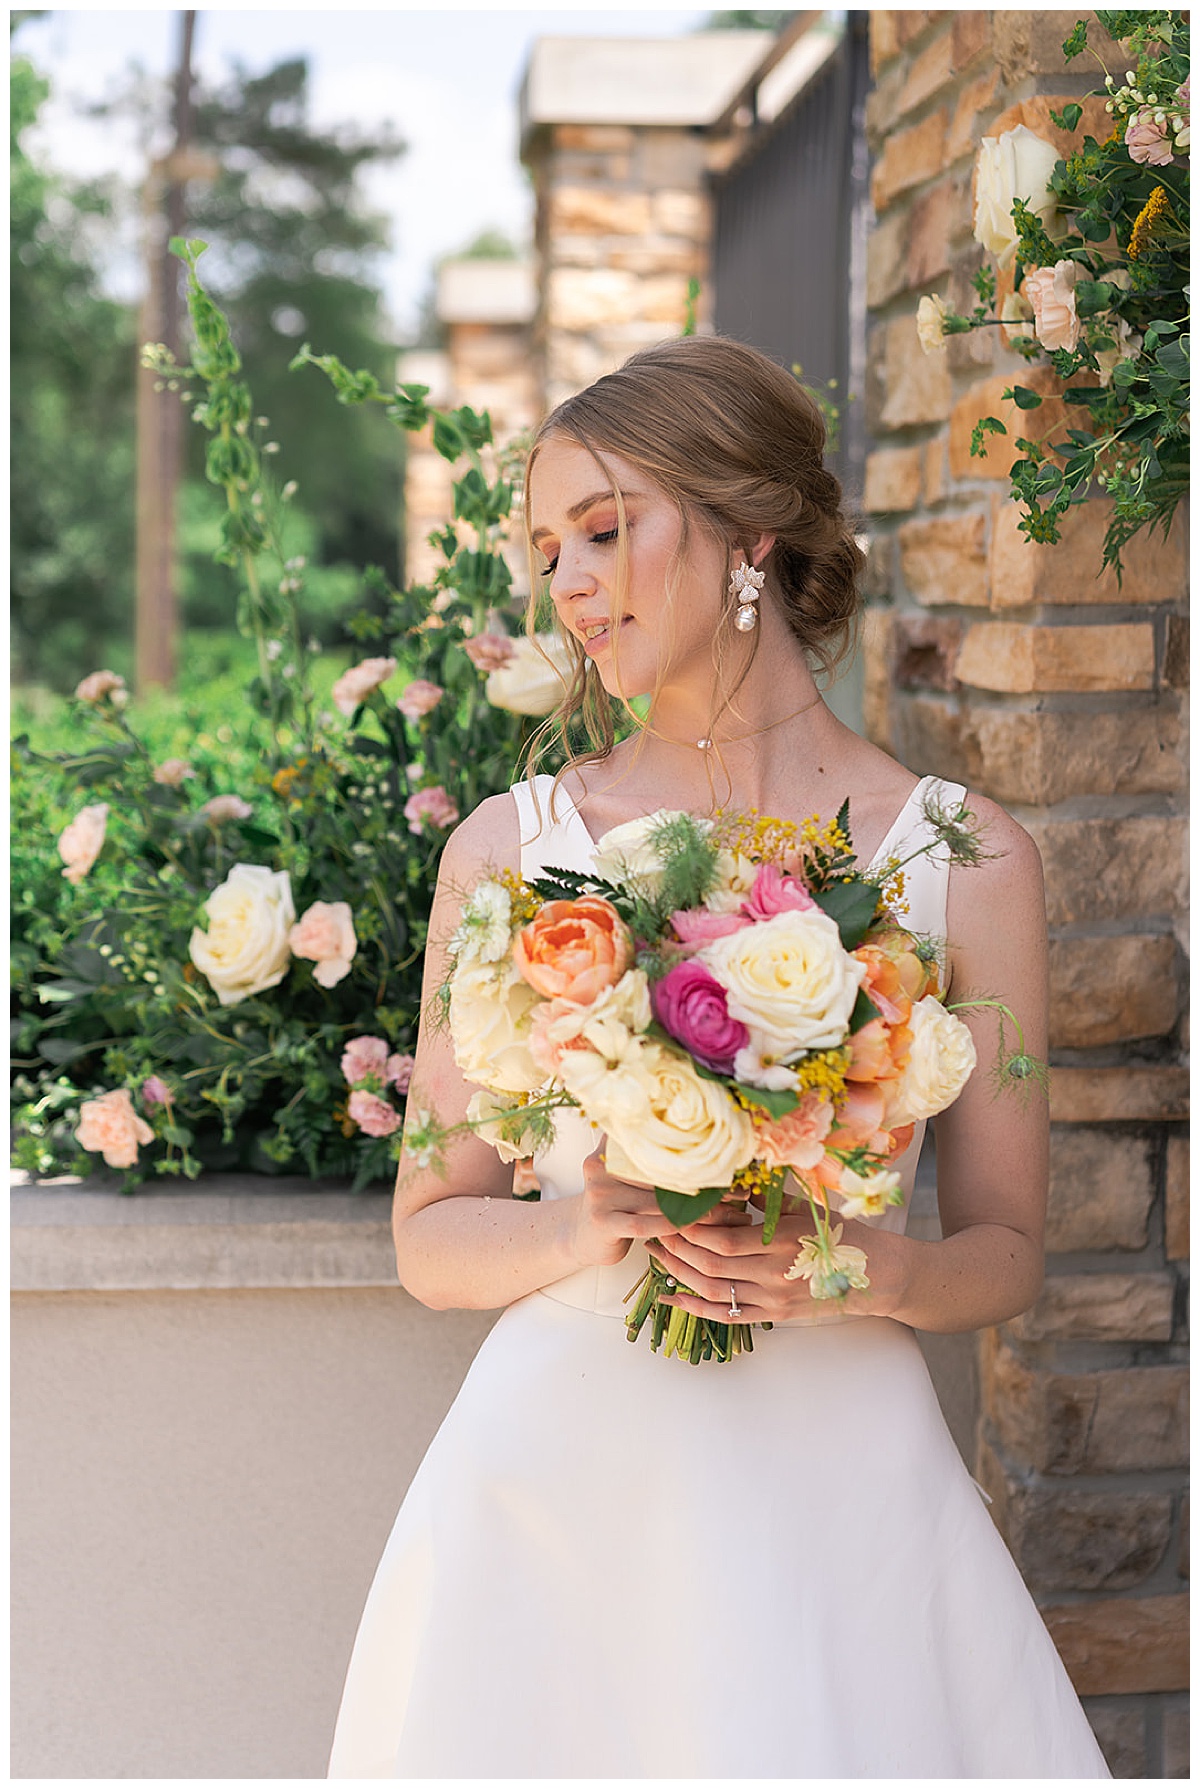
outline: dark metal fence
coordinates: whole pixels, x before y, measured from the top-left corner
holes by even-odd
[[[819,388],[836,379],[831,398],[841,412],[839,449],[831,458],[853,506],[861,499],[865,438],[863,391],[865,368],[865,255],[869,210],[868,167],[864,115],[869,73],[865,12],[850,12],[839,47],[807,87],[770,123],[756,126],[747,149],[730,170],[714,178],[715,226],[713,265],[714,320],[718,331],[759,347],[787,366],[800,365],[805,383]]]

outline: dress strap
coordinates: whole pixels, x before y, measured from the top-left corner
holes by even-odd
[[[931,798],[941,806],[954,808],[965,799],[965,786],[932,776],[923,778],[911,794],[907,805],[884,843],[887,857],[910,860],[903,866],[907,912],[902,919],[916,933],[926,935],[936,942],[943,976],[945,971],[946,914],[951,860],[947,850],[939,844],[915,857],[910,856],[932,837],[932,829],[924,811]]]
[[[538,875],[548,868],[567,868],[585,871],[591,867],[590,840],[573,804],[565,790],[560,789],[555,797],[553,776],[541,773],[531,782],[527,779],[512,786],[511,793],[517,808],[521,849],[521,873],[526,877]]]

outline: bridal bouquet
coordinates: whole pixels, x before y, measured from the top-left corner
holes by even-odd
[[[527,883],[509,873],[485,877],[469,892],[450,949],[450,970],[442,995],[458,1066],[478,1086],[465,1123],[509,1160],[526,1163],[552,1140],[555,1110],[575,1107],[606,1134],[606,1166],[617,1177],[651,1185],[670,1227],[683,1227],[725,1200],[762,1208],[764,1243],[771,1239],[782,1212],[806,1202],[814,1225],[788,1275],[807,1280],[813,1298],[835,1298],[868,1284],[863,1251],[842,1244],[839,1217],[875,1217],[904,1200],[894,1163],[920,1121],[950,1106],[976,1065],[972,1036],[939,997],[938,945],[902,925],[904,864],[895,857],[867,871],[855,867],[846,805],[832,823],[789,823],[752,815],[705,819],[666,809],[610,830],[597,844],[591,873],[553,870]],[[630,1340],[649,1322],[651,1345],[691,1360],[726,1358],[752,1346],[750,1326],[710,1322],[658,1302],[668,1276],[654,1263],[631,1293]],[[912,855],[941,847],[961,862],[982,854],[966,807],[947,809],[926,803],[932,834]],[[405,1146],[414,1159],[432,1161],[446,1136],[429,1113],[417,1112]]]

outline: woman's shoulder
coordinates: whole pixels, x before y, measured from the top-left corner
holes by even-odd
[[[484,798],[451,833],[443,850],[439,873],[443,880],[451,879],[459,883],[488,868],[518,870],[520,862],[520,831],[517,807],[511,791]]]
[[[948,895],[952,932],[961,933],[965,927],[986,935],[993,923],[1003,928],[1022,917],[1034,924],[1044,926],[1044,889],[1042,861],[1036,842],[1021,824],[994,800],[968,789],[964,802],[973,819],[972,830],[978,842],[978,860],[955,866],[951,874]]]

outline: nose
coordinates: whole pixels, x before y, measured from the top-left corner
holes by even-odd
[[[595,578],[587,569],[582,557],[578,551],[565,544],[560,549],[557,562],[549,583],[549,595],[556,605],[568,605],[575,599],[594,594],[596,587]]]

